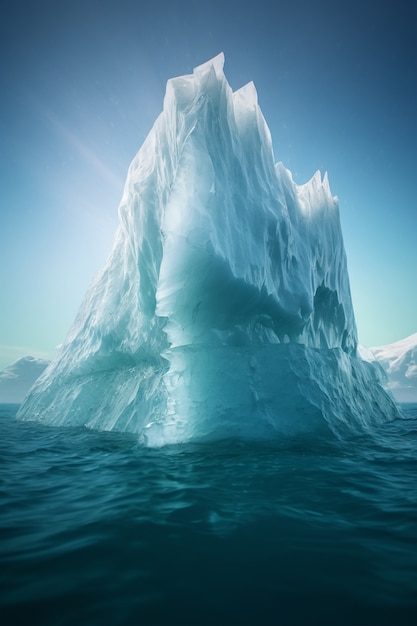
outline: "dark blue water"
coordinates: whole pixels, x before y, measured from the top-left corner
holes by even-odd
[[[162,624],[194,625],[265,624],[299,625],[415,625],[417,621],[417,404],[403,407],[408,419],[389,423],[373,434],[341,441],[312,438],[266,443],[230,441],[167,447],[159,450],[141,449],[133,436],[74,429],[50,428],[33,423],[15,421],[16,406],[0,405],[0,544],[0,624],[131,625]]]

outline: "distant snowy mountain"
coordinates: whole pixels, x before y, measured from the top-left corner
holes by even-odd
[[[21,403],[27,392],[45,369],[49,363],[48,361],[30,356],[19,358],[11,365],[0,371],[0,403]]]
[[[370,348],[365,356],[366,360],[375,360],[380,363],[387,375],[388,379],[386,386],[393,394],[396,399],[401,402],[417,402],[417,332],[408,337],[395,343]]]

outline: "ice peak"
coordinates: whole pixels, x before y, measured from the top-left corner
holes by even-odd
[[[248,108],[256,108],[258,105],[258,96],[256,88],[254,82],[250,81],[234,92],[233,96],[235,103],[244,104]]]
[[[218,77],[223,75],[223,71],[224,67],[225,57],[223,52],[221,52],[211,59],[201,65],[197,66],[192,70],[195,75],[201,75],[207,73],[213,67]]]

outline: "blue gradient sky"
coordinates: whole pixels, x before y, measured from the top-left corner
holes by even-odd
[[[333,194],[338,195],[360,341],[368,346],[392,342],[417,331],[417,212],[415,186],[417,179],[417,67],[416,2],[399,0],[392,4],[379,1],[226,1],[71,1],[25,1],[4,6],[0,28],[2,85],[0,125],[1,148],[0,227],[0,368],[25,354],[51,357],[70,327],[89,282],[107,256],[117,224],[117,208],[129,164],[161,110],[166,81],[173,76],[192,72],[192,68],[224,50],[226,75],[234,90],[250,80],[255,81],[261,106],[272,133],[276,158],[292,170],[295,181],[303,184],[318,169],[328,171]]]

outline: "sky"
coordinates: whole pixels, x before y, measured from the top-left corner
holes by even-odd
[[[332,193],[338,196],[353,299],[360,342],[370,347],[395,342],[417,331],[417,208],[415,188],[417,177],[417,8],[414,0],[350,0],[258,0],[252,3],[245,0],[125,0],[19,1],[4,3],[0,25],[0,60],[1,82],[0,119],[0,369],[25,354],[51,359],[69,330],[88,285],[109,254],[117,222],[117,211],[128,167],[161,111],[167,79],[192,72],[192,68],[224,51],[226,77],[234,90],[253,79],[258,92],[259,102],[272,134],[275,157],[290,169],[297,184],[305,183],[317,170],[328,171]]]

